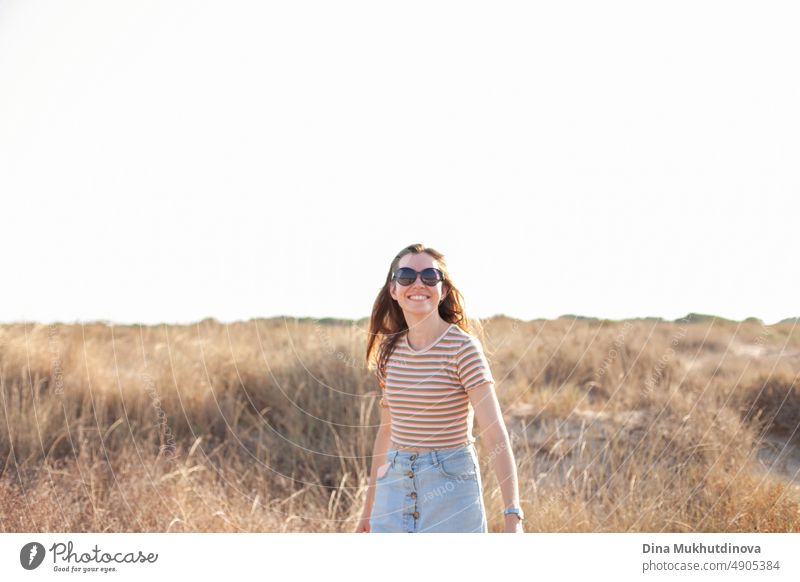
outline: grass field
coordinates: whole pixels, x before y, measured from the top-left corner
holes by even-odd
[[[0,531],[148,532],[165,531],[352,531],[363,505],[377,420],[377,383],[363,362],[366,322],[277,318],[225,324],[207,320],[191,325],[138,326],[19,324],[0,325]],[[572,317],[524,322],[500,316],[484,321],[482,338],[517,459],[527,531],[663,531],[800,532],[800,331],[795,320],[765,327],[758,319],[735,322],[696,315],[675,323],[651,319],[612,321]],[[491,532],[501,530],[502,498],[475,426]]]

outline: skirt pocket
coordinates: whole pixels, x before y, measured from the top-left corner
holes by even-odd
[[[438,464],[440,474],[446,478],[451,479],[462,480],[466,479],[477,480],[478,474],[476,463],[472,455],[467,452],[464,453],[441,457]]]
[[[376,482],[383,481],[388,477],[391,472],[391,468],[392,462],[386,462],[378,468],[376,478]]]

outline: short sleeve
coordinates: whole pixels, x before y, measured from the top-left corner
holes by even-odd
[[[479,339],[471,335],[460,349],[457,355],[457,370],[458,378],[466,392],[486,382],[495,382],[491,372],[489,364],[485,356],[482,345]]]

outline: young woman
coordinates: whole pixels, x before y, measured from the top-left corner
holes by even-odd
[[[494,388],[494,381],[479,339],[470,333],[470,323],[464,313],[462,297],[449,276],[443,254],[417,243],[402,250],[395,258],[373,308],[367,352],[367,365],[376,372],[381,390],[381,424],[376,437],[366,503],[355,532],[488,532],[478,458],[472,434],[473,420],[477,420],[501,488],[504,506],[504,532],[523,532],[515,461]]]

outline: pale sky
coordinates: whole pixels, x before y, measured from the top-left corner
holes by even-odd
[[[395,253],[419,241],[444,252],[472,317],[502,313],[525,320],[571,314],[613,318],[657,316],[673,319],[692,311],[739,319],[755,315],[769,324],[799,314],[797,282],[800,136],[800,8],[791,2],[412,2],[69,1],[0,1],[0,244],[4,254],[0,321],[192,322],[211,316],[223,321],[276,316],[367,317]]]

